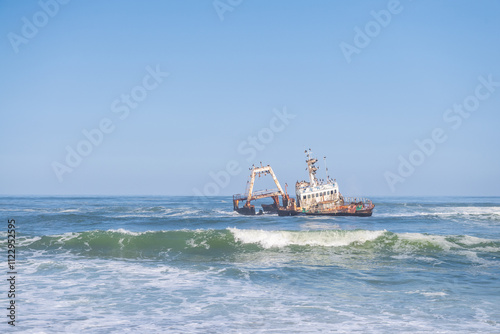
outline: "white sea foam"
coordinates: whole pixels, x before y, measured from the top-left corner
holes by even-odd
[[[71,240],[80,236],[82,234],[79,232],[68,232],[58,235],[54,235],[51,237],[59,237],[57,241],[54,243],[60,244],[64,244],[66,241]]]
[[[0,208],[0,212],[36,212],[38,211],[42,212],[46,212],[46,209],[36,209],[28,208],[24,209],[12,208]]]
[[[336,229],[340,229],[340,225],[335,223],[316,222],[312,221],[308,222],[301,225],[300,226],[302,229],[307,230],[312,229],[310,230],[315,230],[319,229],[324,230]]]
[[[360,270],[354,270],[355,275],[343,276],[342,269],[338,274],[324,279],[329,282],[323,286],[316,287],[296,279],[293,274],[282,272],[279,267],[256,267],[249,264],[249,269],[241,265],[213,266],[192,263],[182,267],[156,262],[120,261],[81,257],[69,254],[53,259],[31,257],[23,264],[25,275],[23,283],[23,322],[19,330],[24,333],[33,333],[39,328],[50,328],[51,332],[66,332],[83,333],[100,332],[121,333],[129,331],[138,332],[169,332],[173,333],[204,332],[329,332],[333,328],[339,332],[362,332],[381,333],[392,332],[395,328],[403,332],[419,332],[438,331],[442,333],[465,332],[486,332],[496,330],[491,324],[461,318],[446,310],[457,304],[468,307],[458,294],[438,287],[434,290],[416,286],[401,296],[396,292],[383,292],[394,294],[394,303],[379,297],[381,290],[374,294],[370,286],[355,280]],[[476,314],[489,321],[488,314],[493,314],[494,306],[486,306],[486,312]],[[444,304],[439,308],[429,308],[428,303],[432,299]],[[262,274],[272,278],[273,271],[277,274],[273,280],[262,279]],[[242,275],[233,275],[230,270],[240,270]],[[313,277],[320,272],[313,270],[308,273]],[[257,274],[260,279],[253,279]]]
[[[388,218],[393,217],[397,218],[406,217],[413,217],[418,216],[423,214],[417,213],[393,213],[395,212],[381,213],[377,212],[375,216],[379,218]]]
[[[119,218],[136,218],[153,217],[157,215],[153,214],[145,215],[143,214],[125,214],[121,215],[106,215],[106,217]]]
[[[476,247],[475,246],[474,251],[479,252],[495,253],[499,253],[500,251],[500,247],[487,246],[485,247]]]
[[[118,218],[135,218],[156,217],[170,216],[173,212],[175,215],[178,211],[170,208],[158,207],[151,207],[149,208],[140,208],[127,212],[122,213],[124,214],[116,214],[108,215],[109,217]]]
[[[427,296],[445,296],[448,295],[444,292],[422,292],[422,295]]]
[[[447,296],[448,294],[444,292],[440,291],[434,292],[426,291],[416,290],[414,291],[409,291],[405,293],[410,294],[419,294],[430,297],[433,296]]]
[[[462,250],[458,251],[458,255],[459,254],[466,257],[470,262],[480,265],[491,267],[500,267],[500,263],[498,261],[494,260],[489,260],[478,256],[478,253],[476,249],[474,250]]]
[[[20,238],[16,241],[18,242],[18,246],[28,246],[37,241],[41,240],[41,238],[42,237],[37,236],[33,237]]]
[[[491,217],[500,217],[500,207],[467,206],[455,207],[436,207],[424,208],[420,207],[416,208],[410,208],[406,207],[404,212],[383,212],[379,213],[377,212],[376,216],[381,218],[390,217],[408,217],[431,216],[451,217],[452,216],[479,216],[477,217],[485,216],[486,218]]]
[[[454,243],[447,241],[445,236],[435,235],[428,235],[420,233],[399,233],[397,237],[401,240],[404,240],[423,243],[422,242],[437,246],[444,250],[448,251],[454,247],[458,246]]]
[[[280,248],[292,245],[307,246],[322,246],[331,247],[346,246],[355,243],[364,243],[376,239],[385,233],[385,231],[369,231],[365,230],[343,231],[334,230],[322,231],[276,231],[254,230],[243,230],[234,228],[227,229],[232,233],[237,241],[250,244],[259,244],[265,248],[271,248],[276,247]]]
[[[400,241],[408,241],[413,242],[414,245],[423,244],[427,243],[427,244],[436,246],[446,251],[453,251],[457,252],[461,251],[463,255],[471,253],[476,254],[481,251],[486,252],[496,252],[500,251],[500,247],[488,246],[485,247],[485,244],[494,243],[498,243],[498,240],[488,239],[465,235],[466,236],[451,236],[431,235],[419,233],[397,233],[398,238],[397,247],[401,250],[411,248],[411,245],[404,244]],[[479,259],[474,258],[474,262],[479,262]],[[468,257],[472,259],[469,255]]]
[[[442,214],[446,214],[450,213],[454,214],[471,215],[496,215],[500,216],[500,207],[496,206],[487,207],[483,206],[478,207],[476,206],[467,206],[463,207],[451,207],[447,210],[443,212],[442,213]]]
[[[199,214],[201,211],[202,210],[185,209],[180,212],[173,213],[168,215],[168,216],[173,217],[186,216],[190,216]]]
[[[496,241],[491,239],[487,239],[471,236],[466,236],[468,235],[464,236],[461,236],[459,241],[461,244],[470,245],[468,246],[479,245],[485,243],[490,243]]]
[[[197,243],[195,240],[196,239],[190,239],[186,240],[186,245],[193,248],[200,247],[202,247],[208,250],[209,248],[210,250],[210,246],[211,245],[207,244],[207,240],[203,240],[203,241]]]
[[[400,254],[391,256],[391,258],[399,260],[412,260],[430,263],[432,263],[434,266],[443,262],[439,260],[434,258],[422,256],[415,256],[414,254],[402,253],[404,254]]]
[[[58,212],[60,213],[69,213],[80,212],[80,209],[63,209]]]
[[[138,236],[148,232],[134,232],[121,228],[117,229],[109,229],[108,232],[111,232],[123,234],[134,236]]]
[[[187,217],[194,216],[198,217],[203,210],[186,207],[173,208],[155,207],[149,208],[140,208],[133,210],[129,212],[124,212],[123,214],[119,214],[107,215],[108,217],[119,218],[134,218],[157,217]]]
[[[214,212],[215,212],[220,215],[228,216],[232,216],[236,217],[240,215],[238,212],[234,211],[228,211],[215,209]]]

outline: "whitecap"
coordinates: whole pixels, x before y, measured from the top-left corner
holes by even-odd
[[[265,248],[271,248],[276,247],[280,248],[292,245],[306,246],[322,246],[331,247],[346,246],[355,243],[364,243],[375,239],[383,235],[386,231],[375,231],[361,230],[345,231],[335,230],[313,231],[276,231],[254,230],[242,230],[235,228],[227,228],[237,241],[248,244],[259,244]]]

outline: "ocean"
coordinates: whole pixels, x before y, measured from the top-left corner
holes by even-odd
[[[4,259],[0,276],[2,320],[0,332],[13,331],[20,333],[347,333],[355,332],[370,333],[500,333],[500,197],[371,197],[376,206],[372,217],[280,217],[276,215],[242,216],[232,211],[232,197],[212,197],[201,200],[195,197],[72,197],[2,196],[0,200],[0,210],[4,226],[0,231],[0,242]],[[15,220],[15,298],[8,297],[10,271],[7,257],[9,220]],[[9,324],[9,304],[13,299],[15,303],[15,327]]]

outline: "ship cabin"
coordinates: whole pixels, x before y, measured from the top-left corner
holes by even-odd
[[[308,208],[316,205],[322,202],[336,202],[340,200],[341,196],[339,191],[338,184],[335,182],[323,184],[311,187],[308,182],[302,181],[296,183],[296,191],[297,205],[303,208]]]

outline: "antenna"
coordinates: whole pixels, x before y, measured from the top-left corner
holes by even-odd
[[[305,151],[307,158],[307,160],[313,159],[313,153],[310,147],[309,149]]]
[[[327,182],[329,181],[328,170],[326,160],[326,156],[324,156],[325,170],[326,172]]]

